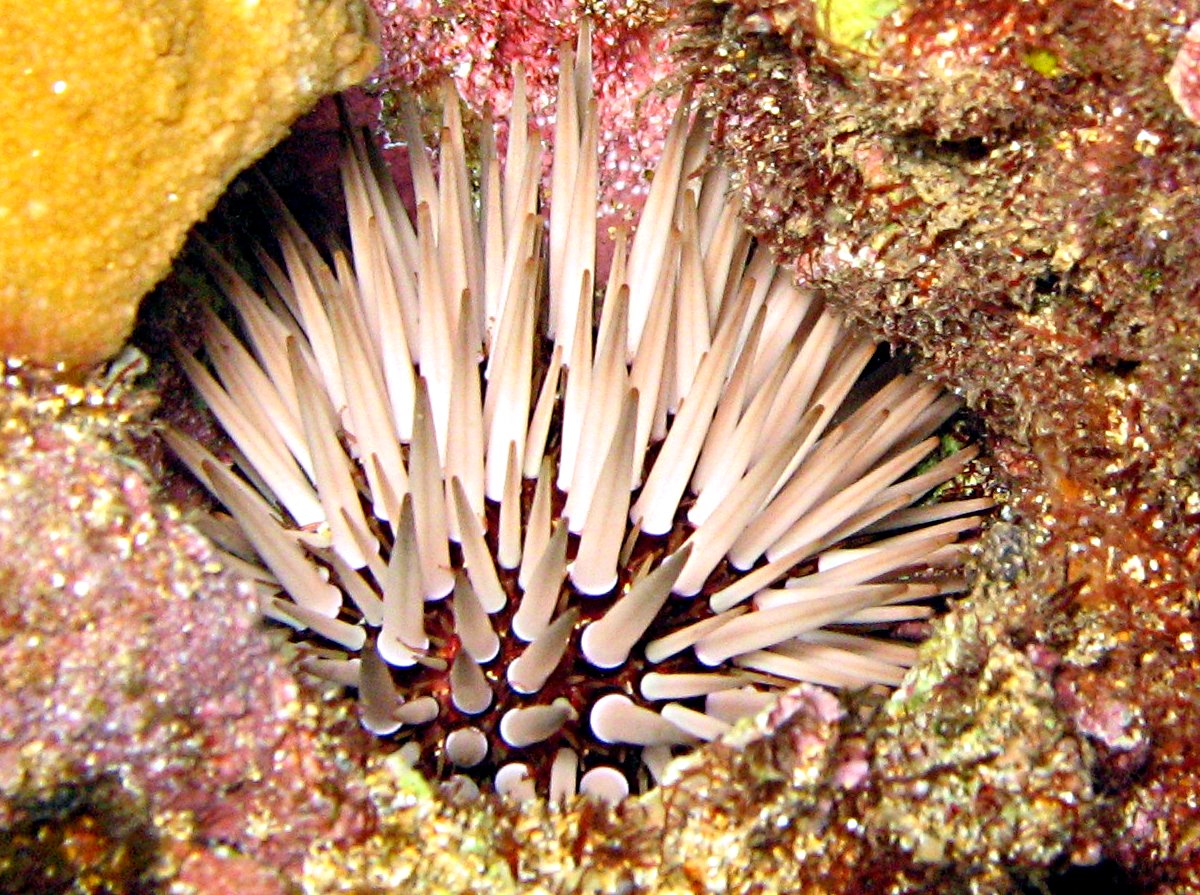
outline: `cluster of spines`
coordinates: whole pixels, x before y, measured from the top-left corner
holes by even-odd
[[[438,727],[438,759],[463,770],[481,765],[499,736],[507,752],[549,742],[580,720],[600,742],[641,748],[655,773],[672,747],[714,738],[794,680],[839,687],[897,683],[913,657],[913,647],[847,631],[928,617],[927,600],[960,590],[963,537],[978,527],[986,499],[917,506],[923,496],[955,476],[976,453],[969,447],[903,478],[938,450],[937,432],[958,402],[914,375],[898,375],[870,393],[859,382],[875,350],[795,282],[741,229],[720,168],[703,169],[706,129],[680,108],[632,241],[618,233],[604,289],[596,289],[596,118],[586,31],[562,60],[548,222],[540,211],[541,147],[528,131],[519,73],[504,165],[485,121],[476,207],[457,102],[447,97],[435,177],[412,102],[404,107],[417,211],[414,227],[381,162],[360,133],[348,136],[343,169],[353,253],[334,247],[330,265],[276,199],[281,266],[260,250],[265,286],[257,293],[215,255],[212,272],[239,316],[244,343],[213,312],[204,312],[205,350],[216,376],[182,349],[179,360],[236,445],[237,476],[192,439],[168,432],[172,448],[237,520],[205,522],[233,564],[261,584],[264,614],[336,646],[310,649],[306,669],[359,690],[363,725],[380,735]],[[572,649],[600,675],[633,659],[655,665],[691,650],[693,669],[641,674],[636,691],[604,693],[587,705],[541,695]],[[543,792],[591,791],[613,799],[628,790],[627,776],[604,764],[578,776],[590,757],[565,744],[555,752]],[[708,598],[707,616],[648,639],[670,600],[701,594]],[[531,792],[535,771],[516,760],[495,769],[497,790]],[[396,674],[441,676],[445,698],[399,691]],[[452,637],[430,639],[428,612],[449,596]],[[500,669],[501,637],[529,644]],[[469,722],[496,714],[493,731]],[[596,326],[592,299],[603,292]]]

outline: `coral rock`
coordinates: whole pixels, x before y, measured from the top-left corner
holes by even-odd
[[[353,720],[327,714],[275,657],[273,645],[259,627],[252,590],[223,570],[208,544],[173,511],[156,505],[136,445],[145,431],[146,393],[125,390],[122,374],[76,386],[9,365],[0,381],[0,652],[6,675],[0,686],[0,841],[27,834],[38,842],[81,840],[78,826],[101,809],[46,814],[73,792],[95,803],[104,778],[116,779],[128,793],[113,792],[121,816],[151,818],[171,874],[206,891],[267,891],[277,872],[296,871],[314,838],[346,843],[362,838],[374,823],[369,807],[334,769],[351,761],[358,730]],[[65,873],[118,872],[113,861],[83,859],[66,845],[23,858],[29,868],[8,864],[0,847],[0,892],[29,890],[12,883],[12,873],[44,874],[66,860]],[[120,847],[120,835],[94,845],[96,853]],[[114,832],[103,810],[91,826]],[[229,888],[203,885],[220,874]],[[118,364],[114,370],[136,372],[136,365]],[[207,853],[217,841],[227,854]],[[319,743],[329,734],[331,752]]]
[[[1163,82],[1175,57],[1174,79],[1187,80],[1191,7],[1146,1],[1120,11],[1095,1],[906,4],[878,26],[873,57],[831,55],[808,24],[818,20],[748,0],[695,13],[696,70],[718,115],[719,136],[755,231],[847,315],[867,323],[875,334],[925,357],[925,370],[960,392],[998,436],[991,448],[1004,471],[1022,480],[1043,468],[1033,443],[1059,444],[1067,471],[1082,487],[1121,474],[1169,508],[1166,524],[1180,526],[1194,495],[1200,392],[1195,375],[1197,185],[1197,132]]]
[[[0,64],[0,131],[4,148],[0,164],[0,350],[48,363],[84,364],[111,355],[128,336],[141,296],[162,277],[191,224],[206,214],[233,175],[285,135],[287,125],[322,94],[362,79],[376,62],[376,51],[367,38],[369,14],[356,0],[320,4],[311,0],[265,0],[256,4],[209,0],[127,4],[106,0],[80,3],[0,1],[0,40],[7,49]]]

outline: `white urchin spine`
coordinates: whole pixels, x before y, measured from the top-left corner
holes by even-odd
[[[713,739],[795,680],[842,687],[897,683],[914,659],[913,647],[849,631],[929,616],[928,600],[963,588],[959,565],[990,502],[976,499],[918,507],[924,495],[957,475],[976,453],[968,448],[912,474],[939,447],[934,433],[958,404],[915,376],[900,375],[866,398],[853,391],[874,350],[752,243],[726,196],[728,176],[716,167],[698,176],[708,135],[681,105],[632,240],[619,235],[608,281],[596,284],[596,114],[586,25],[577,49],[562,56],[549,221],[538,206],[541,146],[531,132],[518,71],[507,157],[501,165],[487,121],[481,148],[479,208],[474,208],[458,101],[447,94],[438,176],[425,153],[414,103],[403,104],[417,208],[410,221],[379,158],[358,133],[348,138],[343,169],[353,255],[334,250],[332,267],[280,205],[281,269],[261,252],[269,279],[260,294],[215,256],[212,273],[240,318],[243,343],[213,313],[204,313],[205,350],[216,375],[180,349],[181,365],[236,444],[239,476],[185,435],[170,431],[167,442],[237,521],[208,520],[204,527],[260,589],[264,614],[335,644],[304,659],[305,670],[359,690],[364,726],[380,735],[435,730],[421,744],[459,773],[489,765],[493,788],[516,797],[584,791],[615,800],[640,785],[612,755],[638,748],[655,780],[671,747]],[[448,698],[411,693],[395,683],[407,674],[441,675]],[[590,666],[600,684],[576,685],[585,705],[563,695],[555,674]],[[624,684],[603,682],[633,661],[664,665]],[[707,596],[705,612],[680,597]],[[599,758],[577,746],[591,736]],[[542,774],[524,755],[545,757]]]

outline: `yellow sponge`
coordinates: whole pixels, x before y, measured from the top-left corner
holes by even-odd
[[[290,122],[323,95],[363,79],[377,62],[369,11],[361,0],[38,0],[0,0],[0,207],[0,352],[44,363],[87,364],[115,353],[129,334],[140,298],[163,276],[191,225],[208,212],[231,177],[282,138]]]

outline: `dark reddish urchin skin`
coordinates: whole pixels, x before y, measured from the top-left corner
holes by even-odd
[[[614,766],[623,772],[635,791],[653,785],[641,757],[641,747],[604,743],[594,736],[587,721],[590,710],[597,699],[615,691],[628,695],[637,705],[655,706],[640,696],[639,683],[645,673],[696,673],[710,670],[685,651],[654,665],[645,660],[644,645],[658,637],[713,615],[706,597],[743,575],[723,561],[710,577],[703,591],[692,597],[672,596],[623,664],[611,669],[596,668],[581,654],[579,640],[583,627],[607,613],[640,569],[652,569],[681,545],[691,530],[685,519],[691,500],[680,505],[679,521],[670,533],[661,537],[638,536],[628,564],[620,570],[618,583],[608,595],[593,597],[581,595],[564,581],[558,609],[575,606],[580,612],[567,652],[544,687],[527,696],[510,688],[505,671],[528,645],[512,634],[512,620],[521,599],[515,570],[496,569],[509,599],[504,609],[489,617],[501,641],[499,654],[484,666],[494,697],[487,710],[473,715],[459,710],[451,700],[448,669],[462,647],[456,633],[449,599],[426,604],[425,626],[432,645],[426,655],[446,667],[391,668],[397,690],[406,700],[434,696],[440,706],[438,717],[425,725],[407,726],[385,739],[395,744],[414,742],[422,747],[417,766],[432,780],[443,780],[455,773],[489,786],[497,770],[510,761],[530,764],[530,777],[544,794],[557,749],[568,746],[579,754],[581,773],[597,766]],[[541,743],[523,747],[510,747],[499,734],[500,719],[509,709],[547,704],[566,697],[580,717]],[[476,766],[456,769],[443,755],[443,738],[454,729],[474,726],[484,732],[490,745],[487,757]],[[891,636],[921,639],[928,634],[925,622],[889,626]],[[493,556],[497,555],[498,507],[489,502],[486,537]],[[531,479],[523,481],[522,516],[527,516],[535,485]],[[298,632],[295,641],[319,647],[325,642],[309,632]],[[565,495],[554,490],[552,518],[561,518]],[[795,574],[815,572],[814,561],[798,564]],[[703,697],[677,701],[703,711]],[[462,568],[460,548],[453,546],[451,558],[456,568]],[[568,544],[568,559],[573,558],[579,540],[572,534]],[[342,616],[353,622],[359,622],[356,610],[346,609]],[[645,467],[652,466],[659,444],[649,452]]]
[[[451,773],[460,773],[488,784],[498,768],[510,761],[528,763],[541,793],[545,791],[551,764],[559,747],[570,746],[580,755],[582,772],[601,764],[620,768],[631,782],[645,776],[639,748],[601,743],[591,732],[586,718],[593,702],[609,692],[625,692],[641,705],[637,687],[641,674],[650,669],[637,648],[617,669],[600,670],[588,663],[579,650],[579,634],[587,623],[600,617],[617,601],[633,571],[647,560],[659,561],[677,547],[684,534],[681,529],[664,538],[640,538],[633,558],[611,595],[590,598],[576,593],[566,581],[558,604],[579,608],[580,616],[565,655],[545,686],[529,697],[512,690],[505,677],[506,670],[528,645],[512,635],[512,620],[521,599],[515,570],[496,569],[509,599],[504,609],[488,618],[499,635],[500,651],[484,668],[495,697],[486,711],[473,715],[458,710],[451,701],[448,671],[420,666],[391,669],[399,693],[407,699],[428,695],[436,697],[441,710],[435,721],[416,727],[405,727],[388,739],[417,742],[422,750],[418,767],[432,779],[444,779]],[[500,719],[509,709],[532,705],[548,705],[561,697],[567,698],[580,717],[567,723],[561,732],[533,746],[514,748],[505,743],[498,730]],[[457,770],[442,756],[442,740],[453,729],[475,725],[488,736],[489,754],[478,766]],[[426,605],[425,624],[431,643],[430,657],[444,661],[448,668],[462,646],[454,632],[454,621],[448,599]],[[702,597],[682,599],[673,598],[642,642],[653,639],[660,631],[677,629],[689,616],[707,615]],[[486,537],[494,557],[497,549],[498,507],[489,503]],[[527,516],[535,485],[533,480],[523,481],[523,516]],[[565,496],[554,490],[552,518],[560,518]],[[677,656],[655,670],[674,670],[677,665],[698,664]],[[462,568],[460,549],[451,551],[456,568]],[[578,538],[570,537],[567,557],[574,555]]]

